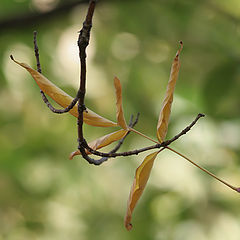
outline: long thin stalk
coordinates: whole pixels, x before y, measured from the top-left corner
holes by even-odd
[[[153,142],[158,144],[159,142],[155,140],[140,132],[130,127],[129,130],[136,133],[137,134]]]
[[[217,176],[206,169],[202,167],[184,155],[175,150],[170,147],[167,146],[166,148],[170,150],[183,158],[201,170],[217,180],[233,190],[239,192],[240,194],[240,188],[238,187],[236,187],[230,184],[218,177]]]

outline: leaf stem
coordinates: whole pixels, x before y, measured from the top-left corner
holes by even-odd
[[[84,144],[84,148],[85,148],[91,153],[97,156],[101,156],[103,158],[99,160],[92,159],[94,158],[89,158],[86,154],[82,156],[91,164],[99,165],[103,163],[104,161],[101,160],[104,158],[114,158],[120,156],[124,156],[137,155],[140,153],[150,150],[158,148],[160,148],[164,149],[173,142],[175,141],[185,134],[189,131],[191,130],[191,129],[196,123],[200,118],[204,116],[204,114],[199,113],[193,122],[184,129],[178,134],[171,139],[161,143],[158,143],[154,145],[147,147],[126,152],[118,153],[110,152],[108,153],[100,152],[89,147],[85,140]],[[147,137],[149,140],[154,141],[154,140],[148,137],[134,129],[132,130],[134,130],[139,134],[142,136]],[[128,128],[130,130],[131,127],[134,127],[130,125]],[[71,158],[75,155],[71,155],[70,158]]]
[[[137,134],[142,136],[142,137],[146,138],[151,141],[158,144],[159,142],[153,139],[138,131],[130,127],[128,129],[133,132],[137,133]]]
[[[240,188],[238,187],[234,187],[234,186],[230,184],[218,177],[217,176],[206,169],[200,166],[187,157],[175,150],[170,147],[167,146],[166,148],[170,150],[183,158],[201,170],[217,180],[233,190],[239,192],[240,194]]]

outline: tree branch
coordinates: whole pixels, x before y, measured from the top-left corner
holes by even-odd
[[[40,90],[41,95],[44,102],[47,106],[53,113],[62,114],[70,111],[76,104],[79,98],[78,94],[65,109],[57,109],[54,107],[52,105],[49,101],[46,96],[42,90]],[[34,31],[34,48],[35,54],[37,65],[37,71],[40,73],[42,73],[40,61],[39,56],[39,49],[37,43],[37,31]]]
[[[171,139],[166,141],[165,142],[166,146],[171,144],[171,143],[175,141],[180,137],[185,134],[189,131],[190,131],[190,130],[196,123],[200,118],[205,116],[204,114],[200,113],[199,113],[193,122],[183,130],[177,135]]]
[[[83,119],[81,120],[83,113],[85,109],[84,103],[86,79],[86,47],[88,46],[90,37],[90,32],[92,24],[92,19],[96,2],[97,1],[91,1],[87,15],[81,31],[80,32],[78,41],[79,49],[79,54],[81,62],[81,67],[80,86],[77,95],[73,100],[69,106],[64,109],[57,109],[53,107],[42,90],[40,90],[41,95],[43,100],[47,106],[52,112],[60,114],[67,112],[73,108],[75,104],[79,101],[78,106],[79,117],[78,120],[78,128],[80,128],[78,131],[80,137],[77,139],[81,139],[81,134],[83,141],[83,135],[81,132],[81,125],[83,124]],[[39,55],[39,49],[37,43],[37,33],[38,32],[34,31],[34,50],[36,59],[37,67],[37,72],[42,73]],[[113,149],[108,153],[111,154],[116,153],[119,149],[123,143],[126,137],[130,132],[130,130],[119,142],[114,149]],[[138,121],[139,117],[139,113],[133,123],[133,116],[131,116],[129,127],[134,127]],[[110,158],[108,157],[104,157],[98,160],[98,163],[102,163]],[[84,158],[88,158],[85,152],[85,148],[82,147],[81,152]],[[82,124],[81,123],[82,120]]]
[[[106,161],[110,158],[114,158],[120,156],[125,156],[136,155],[143,152],[154,149],[165,148],[173,142],[189,131],[196,123],[200,118],[204,116],[203,114],[199,114],[193,122],[178,134],[171,139],[151,146],[139,149],[121,153],[117,153],[127,135],[131,132],[130,131],[121,139],[116,147],[108,153],[99,152],[89,147],[83,135],[83,113],[86,109],[84,102],[86,90],[86,49],[89,44],[90,37],[90,33],[92,26],[92,20],[96,4],[96,0],[90,0],[88,11],[82,28],[79,35],[78,42],[80,62],[81,67],[80,78],[80,86],[76,96],[73,100],[69,106],[64,109],[57,109],[53,107],[42,90],[41,91],[42,98],[51,111],[55,113],[63,113],[67,112],[73,108],[78,101],[78,118],[77,122],[78,128],[78,148],[81,153],[83,158],[87,160],[90,164],[99,165]],[[34,48],[37,65],[37,70],[40,74],[42,72],[41,67],[39,56],[39,51],[37,43],[37,33],[38,32],[34,31]],[[90,153],[99,156],[103,158],[96,160],[88,156],[85,150],[86,148]],[[140,114],[138,114],[134,123],[133,122],[133,115],[131,118],[129,125],[131,130],[137,122]]]
[[[86,109],[84,103],[85,94],[86,90],[86,49],[89,43],[90,37],[90,33],[92,25],[92,20],[96,4],[96,0],[90,0],[89,6],[86,18],[81,29],[78,40],[79,54],[81,67],[80,82],[80,86],[76,97],[68,107],[62,110],[55,109],[48,101],[44,93],[42,91],[43,100],[52,111],[59,113],[68,112],[78,101],[78,118],[77,122],[78,126],[78,148],[81,153],[83,158],[87,160],[90,164],[99,165],[111,158],[119,156],[128,156],[141,153],[149,150],[157,148],[157,149],[161,148],[158,153],[166,148],[174,152],[188,161],[203,171],[237,192],[240,192],[240,188],[234,186],[219,178],[215,175],[204,168],[203,168],[182,154],[176,151],[170,147],[168,147],[171,143],[175,141],[188,132],[197,122],[201,117],[204,117],[204,114],[198,114],[195,120],[188,126],[178,134],[171,139],[151,146],[136,150],[120,153],[115,153],[119,149],[125,138],[125,137],[121,139],[119,143],[113,150],[108,153],[104,153],[91,149],[84,138],[83,133],[83,113]],[[36,32],[34,32],[34,46],[38,72],[41,73],[41,67],[39,57],[39,53],[36,38]],[[133,131],[154,142],[156,141],[141,133],[132,128],[132,116],[129,126],[129,131]],[[98,156],[100,156],[103,158],[96,160],[88,156],[85,150],[86,149],[91,153]],[[138,120],[138,115],[135,122],[135,124]],[[13,59],[12,54],[10,57]]]
[[[115,148],[110,151],[109,153],[113,153],[117,152],[123,143],[125,139],[131,132],[132,131],[128,131],[126,135],[121,139],[115,147]],[[128,126],[131,128],[133,128],[137,123],[139,119],[140,114],[138,113],[136,118],[134,122],[133,121],[133,115],[131,115],[130,121]]]
[[[135,150],[119,153],[113,152],[105,153],[94,150],[88,146],[87,142],[84,139],[83,146],[85,148],[91,153],[95,155],[100,156],[104,158],[113,158],[121,156],[126,156],[137,155],[140,153],[154,149],[158,149],[162,147],[165,148],[173,142],[191,130],[191,129],[197,122],[200,118],[206,116],[203,114],[199,113],[192,123],[184,129],[178,134],[169,140],[147,147]],[[102,159],[96,160],[88,156],[84,150],[84,154],[82,150],[81,154],[82,153],[83,158],[87,160],[90,164],[99,165],[103,163],[104,161],[100,160]]]
[[[120,140],[119,141],[117,145],[110,151],[107,153],[110,155],[116,153],[120,148],[126,138],[131,132],[132,131],[128,131],[126,135]],[[96,160],[92,159],[89,161],[94,164],[95,162],[95,165],[99,165],[106,161],[110,158],[112,157],[103,157],[100,159]],[[133,121],[133,115],[131,115],[130,121],[128,126],[132,128],[137,124],[139,117],[139,113],[138,113],[136,118],[134,122]]]
[[[86,154],[84,146],[85,140],[83,136],[83,113],[86,109],[85,104],[84,106],[84,101],[86,89],[86,49],[89,43],[90,37],[90,33],[92,25],[92,19],[95,8],[96,2],[96,0],[90,0],[89,6],[86,18],[83,24],[83,26],[80,32],[78,40],[79,53],[81,69],[80,78],[80,87],[78,91],[79,100],[78,101],[78,119],[77,123],[78,127],[78,148],[82,154],[83,157],[84,155],[87,159],[87,154]]]

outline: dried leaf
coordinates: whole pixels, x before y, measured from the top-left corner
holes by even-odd
[[[116,141],[121,139],[126,135],[128,131],[123,129],[120,130],[109,134],[108,134],[97,139],[93,141],[88,144],[92,149],[96,150],[106,146]],[[69,158],[71,159],[75,156],[77,155],[81,155],[81,154],[79,150],[76,151],[72,153],[71,154]],[[90,154],[90,152],[87,152],[87,154]]]
[[[169,120],[171,111],[171,108],[173,100],[173,95],[180,68],[179,55],[183,47],[182,42],[180,42],[181,46],[176,55],[172,64],[170,76],[169,80],[165,97],[163,102],[158,121],[157,128],[157,135],[159,142],[163,142],[165,138],[167,133]]]
[[[95,150],[106,146],[116,141],[121,139],[126,135],[128,131],[123,129],[120,130],[112,133],[111,133],[102,137],[98,139],[97,139],[89,144],[90,147]]]
[[[133,211],[137,203],[143,192],[150,175],[153,164],[156,157],[159,152],[160,151],[157,151],[147,156],[141,164],[136,170],[134,181],[131,189],[130,194],[127,205],[127,212],[125,218],[125,226],[127,230],[131,230],[132,228],[131,220]]]
[[[116,76],[114,79],[114,84],[116,92],[116,96],[117,100],[116,102],[117,110],[116,116],[117,114],[117,119],[118,125],[122,127],[123,129],[127,129],[128,127],[125,120],[123,111],[122,102],[122,89],[120,81]]]
[[[51,82],[45,77],[41,74],[26,64],[24,63],[17,62],[17,61],[13,59],[13,61],[27,70],[32,76],[38,85],[40,89],[50,97],[57,103],[64,108],[66,107],[72,102],[73,98],[67,94]],[[108,127],[117,126],[117,124],[95,113],[89,109],[86,110],[88,111],[84,111],[83,115],[84,119],[84,122],[89,125],[101,127]],[[76,104],[69,112],[71,114],[76,117],[78,117],[78,113],[77,106]]]

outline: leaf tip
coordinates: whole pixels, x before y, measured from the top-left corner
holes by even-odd
[[[128,231],[132,230],[133,225],[131,223],[127,223],[126,225],[125,223],[125,226]]]
[[[120,83],[120,81],[118,77],[114,76],[114,84]]]
[[[126,229],[129,231],[131,230],[133,226],[131,222],[131,216],[128,215],[128,213],[125,217],[124,224]]]

